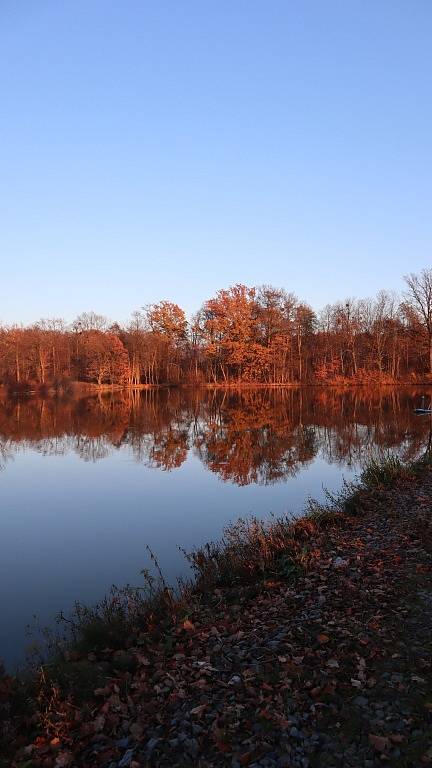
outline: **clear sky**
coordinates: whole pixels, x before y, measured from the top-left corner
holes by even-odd
[[[62,316],[71,321],[79,312],[92,309],[124,323],[132,310],[161,298],[176,301],[190,314],[219,289],[240,281],[251,286],[266,283],[292,290],[316,309],[340,297],[372,295],[381,286],[401,290],[403,274],[432,264],[432,4],[430,0],[24,0],[0,0],[0,322],[33,321],[45,316]]]

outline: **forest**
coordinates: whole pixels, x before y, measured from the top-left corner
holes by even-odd
[[[59,318],[41,320],[30,326],[13,325],[0,327],[0,382],[9,392],[54,390],[63,391],[75,381],[102,388],[108,386],[134,388],[167,385],[207,385],[228,386],[249,385],[286,386],[300,384],[359,384],[427,381],[432,375],[432,269],[425,269],[420,273],[405,276],[406,289],[401,297],[384,289],[371,299],[348,299],[328,305],[318,313],[292,293],[266,285],[255,288],[239,284],[219,291],[188,321],[185,312],[175,303],[160,301],[132,313],[130,322],[123,326],[93,312],[84,312],[71,323]]]

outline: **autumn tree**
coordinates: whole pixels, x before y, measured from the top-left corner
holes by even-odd
[[[127,352],[119,338],[116,335],[93,330],[86,332],[83,341],[83,362],[84,374],[87,379],[91,381],[95,380],[100,387],[103,383],[118,384],[126,384],[129,377],[129,362]]]
[[[298,301],[294,294],[288,293],[283,289],[265,285],[258,288],[256,297],[257,313],[257,322],[258,336],[262,345],[269,349],[269,362],[267,374],[268,381],[274,383],[283,383],[294,380],[293,358],[294,318]]]
[[[20,384],[34,379],[34,372],[32,364],[31,355],[32,350],[31,335],[28,329],[14,325],[8,328],[2,335],[2,343],[1,356],[3,367],[3,380],[14,382]]]
[[[130,374],[130,381],[133,386],[137,386],[141,384],[147,362],[145,353],[146,349],[146,339],[148,332],[145,315],[139,311],[132,312],[132,317],[128,327],[123,335],[123,340],[129,354]]]
[[[225,290],[220,290],[214,298],[207,301],[203,306],[199,316],[200,329],[206,352],[211,361],[211,373],[213,380],[217,381],[220,373],[224,381],[228,382],[231,376],[241,381],[243,373],[250,379],[256,378],[263,361],[259,357],[259,352],[256,335],[257,331],[256,319],[257,313],[257,306],[255,300],[255,289],[239,284]]]
[[[309,350],[308,343],[313,335],[316,318],[312,310],[308,305],[301,303],[295,308],[294,315],[294,326],[298,366],[298,381],[303,383],[307,370],[307,354]]]
[[[81,313],[69,327],[62,319],[43,319],[28,327],[14,325],[0,327],[0,383],[15,390],[54,387],[58,390],[68,380],[91,380],[100,383],[119,383],[128,388],[165,384],[210,383],[227,385],[249,383],[281,385],[318,381],[323,383],[418,380],[427,361],[427,368],[432,374],[432,269],[426,269],[419,273],[406,276],[407,289],[403,303],[393,294],[382,290],[372,299],[349,299],[329,305],[317,316],[307,304],[283,289],[265,285],[254,288],[239,284],[217,292],[215,296],[207,300],[188,325],[184,311],[176,304],[166,301],[153,304],[133,313],[131,321],[126,327],[92,311]]]
[[[159,347],[163,355],[166,374],[166,381],[169,382],[173,374],[176,381],[180,379],[180,352],[186,340],[187,334],[187,323],[184,311],[176,304],[166,301],[162,301],[156,304],[153,304],[145,308],[146,315],[149,326],[154,338],[155,347]]]

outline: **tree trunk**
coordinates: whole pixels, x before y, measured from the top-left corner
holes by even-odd
[[[431,334],[430,332],[428,341],[429,343],[429,373],[431,373],[432,375],[432,332]]]

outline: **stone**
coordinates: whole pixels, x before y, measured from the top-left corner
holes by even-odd
[[[369,702],[367,698],[362,696],[356,696],[353,700],[353,704],[360,707],[367,707]]]
[[[135,749],[128,749],[118,763],[118,768],[127,768],[129,767],[133,757]]]

